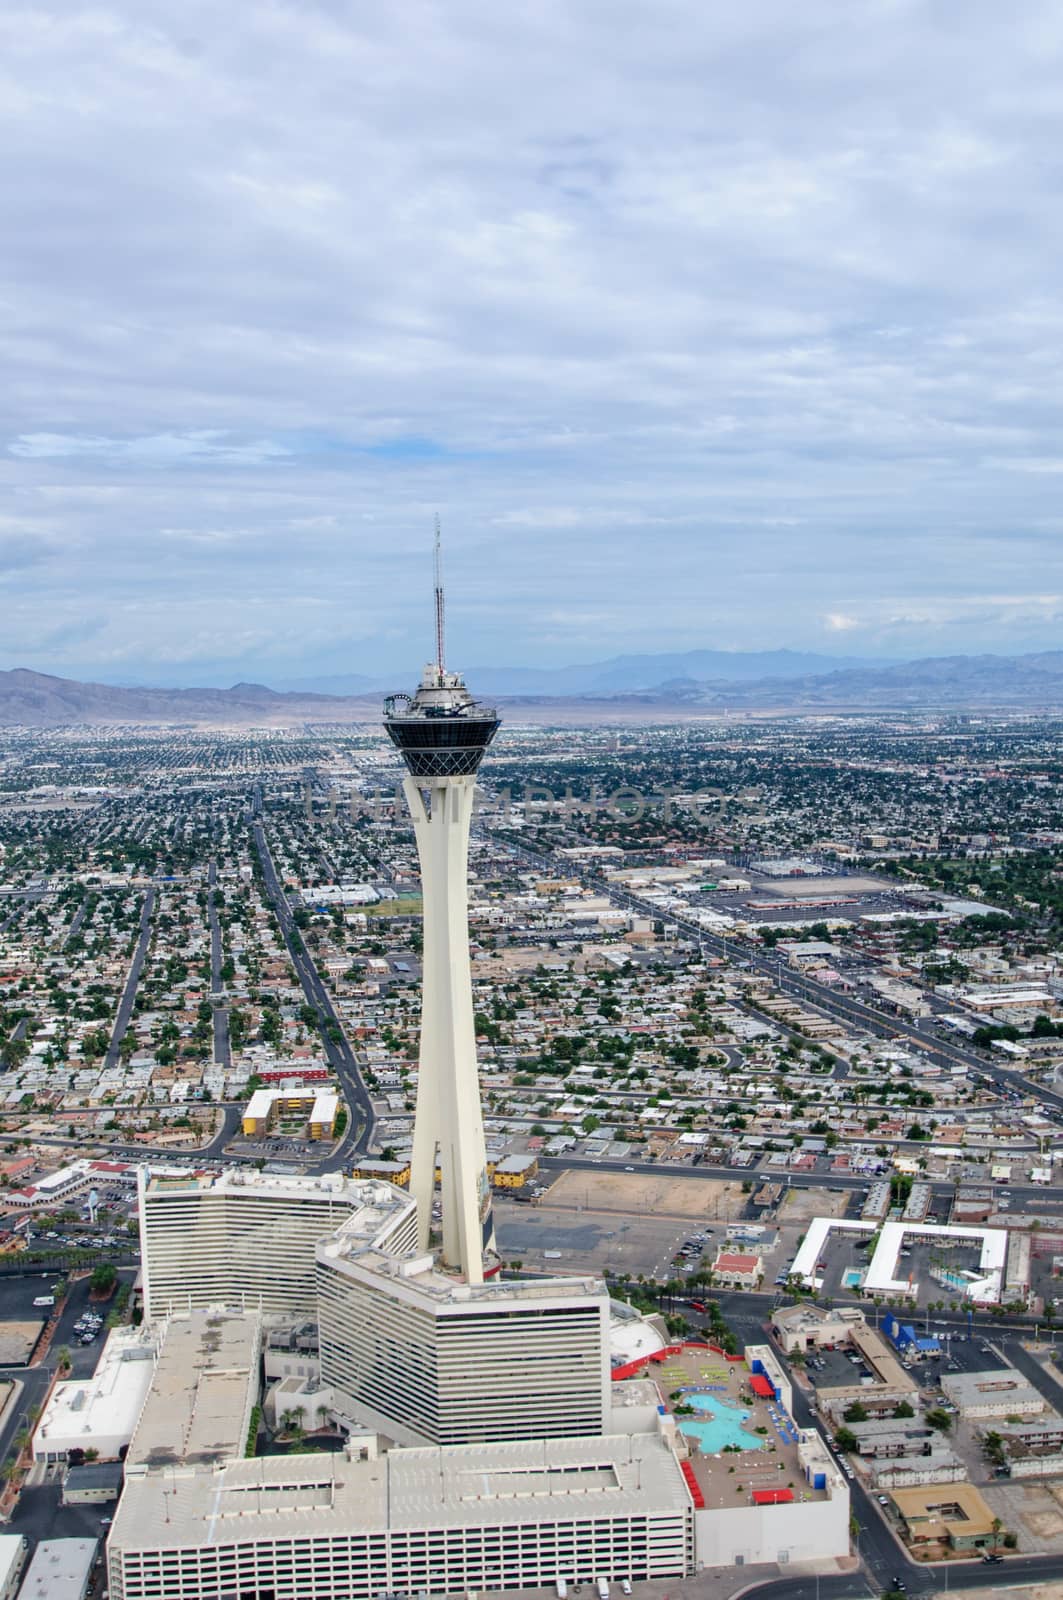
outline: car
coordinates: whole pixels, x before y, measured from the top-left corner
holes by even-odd
[[[982,1558],[984,1563],[989,1564],[996,1564],[1003,1562],[1003,1558],[998,1552],[987,1552]]]
[[[889,1498],[884,1495],[878,1495],[877,1498],[879,1506],[888,1507],[889,1503]]]

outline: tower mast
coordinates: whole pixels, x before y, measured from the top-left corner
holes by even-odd
[[[442,573],[440,520],[437,513],[435,520],[434,573],[435,587],[434,591],[436,639],[436,661],[441,681],[445,670],[445,606]]]

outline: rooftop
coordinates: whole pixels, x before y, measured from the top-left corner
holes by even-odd
[[[139,1329],[117,1328],[109,1334],[95,1372],[90,1378],[58,1382],[49,1398],[35,1434],[35,1451],[64,1450],[81,1441],[84,1447],[96,1448],[103,1437],[130,1437],[152,1380],[156,1347],[154,1338]]]
[[[128,1477],[109,1543],[112,1550],[272,1539],[327,1532],[448,1527],[459,1521],[492,1524],[532,1523],[591,1514],[597,1502],[606,1514],[640,1516],[664,1510],[685,1511],[689,1495],[674,1455],[658,1434],[639,1434],[456,1447],[393,1450],[367,1463],[336,1456],[260,1457],[210,1469]]]
[[[841,1482],[816,1431],[798,1429],[779,1402],[753,1393],[748,1368],[705,1347],[691,1346],[670,1355],[655,1372],[661,1393],[690,1452],[689,1463],[708,1509],[750,1506],[754,1492],[792,1488],[796,1500],[821,1501],[830,1497],[827,1490],[813,1488],[805,1478],[801,1449],[810,1447],[824,1454],[824,1470]],[[676,1414],[677,1405],[705,1406],[689,1414]]]
[[[449,1302],[456,1307],[476,1303],[496,1304],[504,1300],[530,1302],[583,1297],[590,1301],[606,1299],[607,1292],[602,1280],[591,1277],[570,1277],[514,1280],[494,1278],[478,1285],[470,1285],[442,1270],[433,1254],[405,1257],[387,1254],[368,1243],[358,1225],[359,1218],[353,1217],[317,1246],[318,1263],[345,1264],[409,1289],[411,1299],[427,1297],[436,1303]]]
[[[63,1538],[44,1540],[38,1544],[19,1591],[20,1600],[80,1600],[87,1587],[88,1575],[96,1554],[97,1543],[95,1539]]]
[[[259,1321],[251,1314],[199,1312],[171,1319],[167,1324],[153,1381],[127,1454],[126,1468],[159,1466],[174,1463],[212,1463],[241,1454],[245,1445],[250,1408],[258,1383]]]

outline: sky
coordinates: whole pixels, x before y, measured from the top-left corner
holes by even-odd
[[[432,516],[443,519],[451,663],[547,666],[653,650],[798,648],[870,658],[1055,648],[1063,615],[1063,183],[1063,8],[1049,0],[1005,8],[996,0],[749,0],[739,7],[696,0],[549,0],[514,8],[489,0],[296,0],[39,0],[0,8],[0,664],[131,683],[288,682],[327,673],[415,670],[429,652]]]

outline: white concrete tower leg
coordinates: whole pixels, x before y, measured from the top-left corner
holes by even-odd
[[[475,782],[474,775],[419,780],[407,776],[403,787],[413,818],[421,868],[423,903],[423,978],[419,1078],[410,1189],[418,1205],[422,1242],[427,1245],[437,1151],[442,1174],[443,1262],[473,1283],[483,1282],[484,1216],[490,1201],[476,1057],[469,951],[467,885],[468,847]]]

